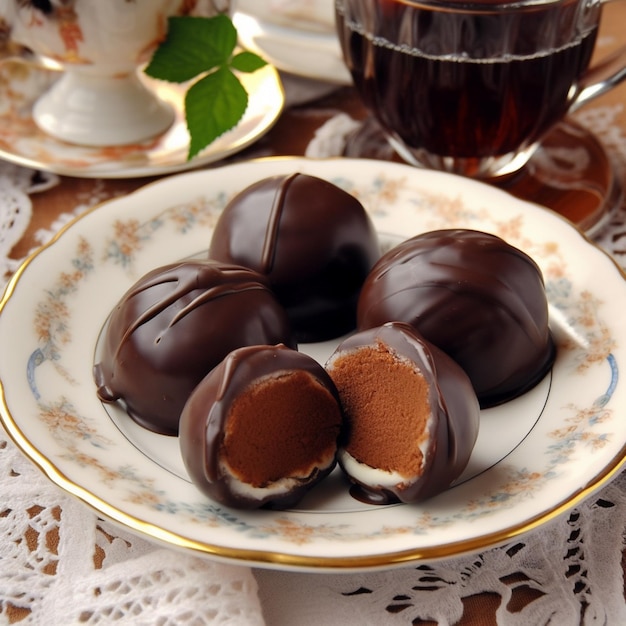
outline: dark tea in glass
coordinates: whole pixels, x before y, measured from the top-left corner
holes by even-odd
[[[337,27],[345,60],[364,103],[384,128],[395,149],[409,162],[472,176],[488,177],[516,170],[528,159],[537,143],[555,123],[562,119],[579,99],[595,45],[601,8],[597,1],[561,0],[549,2],[515,3],[480,1],[336,0]]]

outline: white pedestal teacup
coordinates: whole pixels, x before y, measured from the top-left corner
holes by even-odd
[[[63,71],[61,77],[36,103],[33,109],[33,119],[41,129],[61,140],[81,145],[108,146],[141,142],[166,130],[173,123],[174,111],[169,104],[162,101],[148,89],[139,77],[138,68],[148,60],[156,47],[166,36],[168,17],[196,12],[206,15],[228,10],[228,3],[223,0],[104,0],[51,0],[44,2],[17,0],[0,0],[0,18],[9,32],[11,41],[27,48],[48,63],[57,63]]]

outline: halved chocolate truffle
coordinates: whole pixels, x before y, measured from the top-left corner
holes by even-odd
[[[356,333],[342,342],[325,365],[338,390],[344,412],[345,432],[338,454],[339,463],[356,487],[351,491],[358,499],[375,504],[398,502],[418,502],[444,491],[463,472],[470,458],[479,431],[479,404],[467,375],[451,358],[418,335],[412,327],[403,323],[389,323],[380,327]]]
[[[165,434],[177,434],[181,411],[191,392],[204,376],[235,348],[254,344],[283,343],[295,347],[286,313],[268,287],[264,278],[247,268],[205,260],[171,264],[151,271],[134,284],[121,299],[112,314],[106,329],[100,361],[94,367],[94,376],[100,398],[106,402],[122,401],[131,417],[145,428]]]
[[[372,223],[360,202],[352,195],[326,180],[299,173],[266,178],[245,189],[228,203],[216,224],[209,249],[209,258],[252,268],[267,277],[273,290],[286,309],[298,342],[315,342],[337,337],[355,328],[357,300],[363,281],[380,255],[378,239]]]
[[[482,407],[494,406],[517,397],[538,383],[550,369],[555,359],[555,346],[549,328],[548,307],[542,273],[537,264],[528,255],[497,236],[473,230],[451,229],[424,233],[401,243],[381,257],[364,283],[358,306],[358,329],[364,329],[378,326],[389,321],[408,322],[426,338],[458,362],[468,374]]]
[[[342,421],[342,414],[336,389],[323,367],[312,358],[282,345],[241,348],[230,353],[223,362],[204,378],[191,395],[183,410],[180,425],[180,444],[183,460],[193,483],[209,497],[223,504],[238,508],[284,508],[295,505],[304,494],[327,475],[336,466],[336,447]]]

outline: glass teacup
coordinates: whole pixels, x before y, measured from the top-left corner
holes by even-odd
[[[603,0],[427,0],[336,0],[337,27],[344,57],[363,102],[379,122],[397,153],[408,163],[479,178],[492,178],[515,172],[527,162],[546,133],[572,110],[626,78],[626,46],[613,58],[590,67],[602,10]]]

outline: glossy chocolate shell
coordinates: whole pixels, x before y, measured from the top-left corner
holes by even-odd
[[[126,292],[113,312],[105,332],[101,358],[94,368],[94,375],[100,398],[106,402],[122,401],[131,417],[150,430],[167,434],[176,434],[181,411],[191,392],[204,376],[232,350],[242,346],[280,342],[294,346],[286,313],[267,286],[264,278],[246,268],[204,260],[172,264],[150,271]]]
[[[216,224],[210,245],[208,257],[252,268],[267,277],[280,302],[285,306],[298,342],[315,342],[337,337],[355,328],[357,300],[363,281],[380,254],[378,238],[372,224],[361,203],[353,196],[330,182],[302,173],[265,178],[245,189],[229,202]]]
[[[285,508],[295,504],[335,467],[337,440],[343,420],[336,388],[321,365],[305,354],[278,345],[243,348],[234,351],[199,384],[185,405],[180,421],[180,446],[183,459],[192,481],[209,497],[223,504],[238,508]]]
[[[461,365],[470,377],[482,407],[494,406],[517,397],[538,383],[552,366],[555,356],[555,346],[549,329],[548,308],[542,273],[537,265],[528,255],[496,236],[481,232],[461,229],[428,232],[405,241],[386,253],[375,266],[363,286],[358,307],[358,329],[376,327],[388,321],[403,321],[411,324],[428,340],[443,350]]]
[[[351,492],[359,499],[375,504],[398,502],[416,503],[443,492],[460,476],[469,461],[479,430],[479,404],[467,375],[451,358],[418,335],[410,325],[401,323],[388,323],[381,327],[360,332],[343,341],[330,358],[326,367],[338,390],[345,416],[345,434],[338,455],[340,465],[356,486]]]

